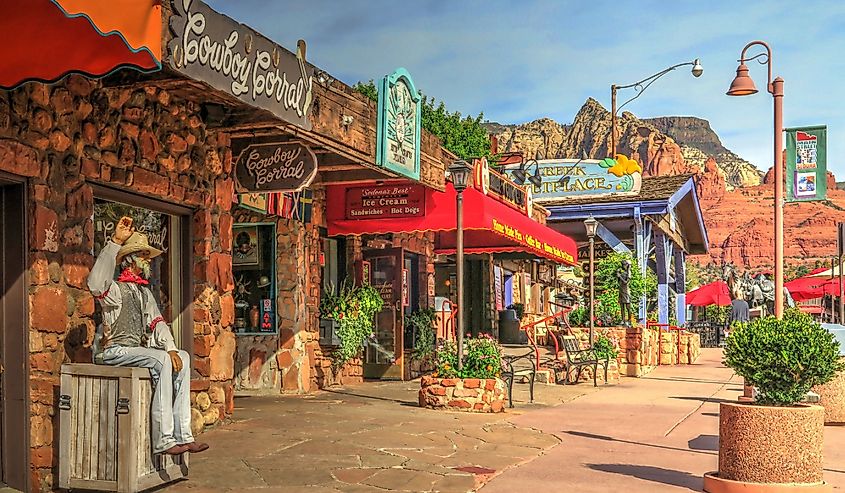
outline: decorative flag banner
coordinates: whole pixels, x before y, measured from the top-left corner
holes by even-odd
[[[818,126],[789,128],[784,130],[787,134],[787,160],[786,169],[787,201],[803,201],[822,200],[826,199],[827,183],[826,156],[826,125]]]

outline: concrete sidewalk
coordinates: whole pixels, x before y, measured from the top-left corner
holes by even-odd
[[[632,492],[702,491],[702,473],[718,469],[718,445],[719,401],[735,401],[742,391],[742,380],[721,364],[721,349],[704,350],[697,365],[658,368],[645,378],[623,380],[621,384],[582,397],[565,405],[525,414],[510,420],[514,425],[553,434],[562,442],[530,462],[503,472],[481,489],[481,493],[511,493],[525,491],[576,491],[580,493],[620,491]],[[826,479],[836,490],[845,488],[845,427],[825,427]]]

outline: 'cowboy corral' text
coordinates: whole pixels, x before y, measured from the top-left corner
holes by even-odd
[[[298,147],[290,149],[285,149],[278,147],[272,155],[264,156],[256,149],[251,150],[247,158],[245,165],[248,172],[255,180],[256,187],[262,185],[278,180],[285,179],[300,179],[305,175],[304,162],[300,157],[302,152],[302,147]]]

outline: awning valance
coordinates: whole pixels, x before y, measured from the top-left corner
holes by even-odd
[[[535,221],[516,210],[492,198],[473,188],[467,188],[463,194],[464,206],[464,252],[470,253],[526,252],[558,262],[572,265],[576,264],[577,248],[574,240]],[[455,252],[456,224],[456,193],[451,183],[447,183],[445,192],[425,189],[425,213],[411,217],[360,219],[346,219],[346,186],[327,186],[327,219],[329,235],[353,235],[432,231],[437,232],[436,253],[451,253]]]
[[[9,89],[28,81],[53,82],[72,72],[92,77],[104,76],[117,69],[126,67],[145,72],[160,70],[162,17],[160,0],[5,0],[3,14],[0,18],[0,29],[6,41],[0,45],[0,88]]]

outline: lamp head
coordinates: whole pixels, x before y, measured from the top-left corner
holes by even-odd
[[[591,215],[583,221],[584,222],[588,238],[592,238],[596,235],[599,222]]]
[[[691,71],[692,75],[697,78],[701,76],[703,72],[703,68],[701,64],[700,63],[700,59],[696,59],[695,58],[693,67]]]
[[[515,183],[519,185],[523,185],[526,179],[526,174],[524,170],[520,167],[521,168],[514,171],[513,171],[511,176]]]
[[[589,159],[589,156],[586,151],[582,149],[582,151],[580,159],[581,161]]]
[[[538,188],[541,187],[542,183],[542,179],[540,175],[539,166],[539,164],[535,169],[535,171],[533,175],[529,177],[528,176],[528,181],[533,185]]]
[[[748,74],[748,67],[743,63],[741,63],[737,69],[737,73],[735,78],[732,82],[730,87],[726,94],[730,96],[741,96],[756,94],[758,91],[755,86],[753,81]]]
[[[448,169],[450,173],[453,185],[455,189],[459,194],[467,188],[469,176],[472,168],[465,160],[457,160],[450,165]]]

